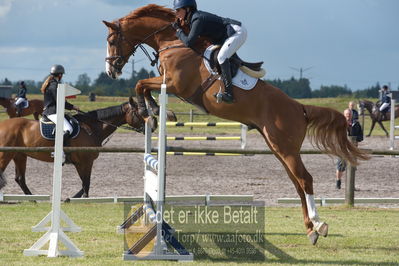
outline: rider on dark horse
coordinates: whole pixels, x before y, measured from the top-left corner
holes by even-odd
[[[391,99],[388,94],[389,94],[388,86],[386,85],[384,85],[382,89],[381,100],[381,105],[379,109],[382,115],[382,119],[380,120],[387,120],[386,113],[389,111],[391,103]]]
[[[55,65],[51,68],[49,76],[43,84],[40,91],[44,94],[44,103],[43,116],[45,116],[55,124],[56,124],[57,120],[56,109],[57,92],[58,84],[60,83],[64,73],[65,73],[64,67],[61,65]],[[72,126],[68,120],[64,117],[63,129],[64,131],[64,146],[66,146],[68,140],[73,130]],[[65,102],[65,109],[70,110],[75,110],[79,111],[79,108],[73,105],[66,101]]]
[[[20,87],[16,96],[15,106],[16,108],[16,113],[18,117],[21,115],[22,107],[24,103],[25,102],[27,101],[26,97],[27,89],[25,84],[24,81],[21,81],[20,83]]]
[[[222,78],[224,84],[225,90],[222,96],[222,100],[227,103],[232,103],[234,100],[232,78],[229,58],[236,53],[239,48],[243,45],[247,37],[247,30],[242,26],[241,22],[229,18],[225,18],[206,12],[197,10],[197,5],[195,0],[174,0],[173,6],[176,11],[176,16],[179,22],[172,24],[177,31],[176,36],[188,47],[193,48],[196,40],[201,36],[209,38],[212,44],[221,45],[221,48],[217,58],[221,68]],[[180,27],[184,26],[187,26],[191,29],[187,36]]]

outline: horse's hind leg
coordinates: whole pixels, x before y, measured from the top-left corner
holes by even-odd
[[[89,159],[83,160],[82,157],[79,163],[74,163],[76,169],[81,179],[82,183],[82,189],[73,197],[81,197],[79,196],[85,197],[89,197],[90,181],[91,177],[91,173],[93,164],[93,160],[87,160]]]
[[[378,123],[385,133],[387,138],[388,136],[389,138],[389,135],[382,122],[383,121],[378,121]]]
[[[299,185],[302,189],[302,193],[299,193],[302,203],[302,207],[307,210],[308,216],[313,225],[313,229],[319,234],[326,237],[328,233],[328,225],[324,222],[320,222],[316,207],[314,198],[313,183],[313,178],[306,169],[301,159],[299,154],[295,155],[290,155],[283,158],[283,159],[289,170],[294,177],[297,181]],[[308,236],[310,237],[313,244],[313,237],[312,233],[308,232]],[[301,194],[304,193],[304,195]]]
[[[290,178],[294,184],[301,199],[303,213],[304,215],[304,220],[308,236],[313,244],[316,244],[318,235],[327,236],[328,232],[328,225],[325,223],[320,221],[318,216],[314,199],[313,184],[313,179],[303,164],[299,152],[302,141],[300,138],[296,140],[285,138],[281,136],[278,138],[273,138],[273,142],[264,128],[264,134],[266,141],[284,166]],[[317,231],[313,233],[313,229]]]
[[[28,195],[32,195],[31,191],[29,189],[26,184],[26,181],[25,176],[26,170],[27,156],[24,154],[17,154],[13,159],[13,160],[15,164],[15,180],[19,185],[24,193]]]

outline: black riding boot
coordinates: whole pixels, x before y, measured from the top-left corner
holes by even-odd
[[[18,118],[19,116],[20,118],[21,114],[22,109],[20,105],[17,105],[16,108],[16,114]]]
[[[222,80],[224,84],[225,88],[225,90],[223,94],[222,95],[222,100],[227,103],[233,103],[234,99],[233,92],[233,87],[231,73],[230,62],[227,58],[223,64],[220,64],[222,75]]]
[[[66,131],[63,136],[63,147],[68,147],[69,145],[69,141],[71,136],[69,131]],[[63,157],[64,155],[63,162],[63,166],[66,162],[67,164],[71,163],[71,161],[69,157],[70,157],[68,153],[63,152]]]
[[[71,132],[68,131],[64,132],[63,139],[63,146],[65,147],[69,145],[70,133]]]

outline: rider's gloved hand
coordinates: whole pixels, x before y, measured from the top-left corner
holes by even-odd
[[[177,30],[181,29],[180,26],[180,24],[178,22],[174,22],[171,24],[174,29]]]

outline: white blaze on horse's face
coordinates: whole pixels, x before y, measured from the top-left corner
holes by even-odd
[[[105,66],[106,72],[108,76],[114,79],[118,78],[122,73],[118,72],[109,62],[110,61],[106,60]],[[106,58],[108,58],[110,55],[110,46],[108,42],[107,45],[107,51]]]
[[[363,115],[363,109],[360,104],[357,104],[357,107],[359,115]]]

